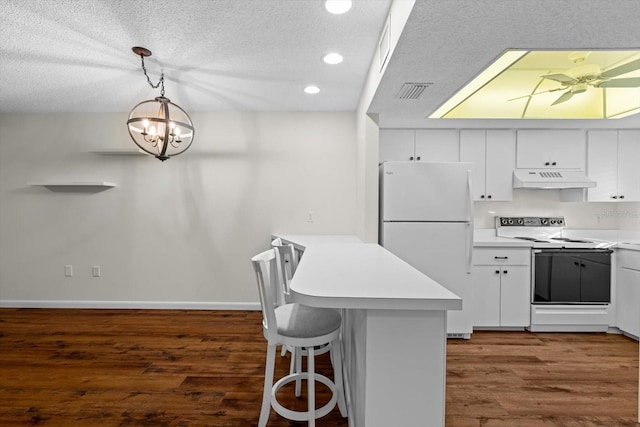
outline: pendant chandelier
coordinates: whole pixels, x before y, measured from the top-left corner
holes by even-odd
[[[195,130],[188,114],[180,107],[164,96],[164,75],[163,71],[157,84],[152,84],[147,72],[143,59],[152,55],[151,51],[142,47],[132,47],[133,52],[141,57],[142,69],[150,86],[154,89],[160,88],[160,96],[152,100],[147,100],[139,103],[131,110],[127,122],[128,131],[135,144],[143,151],[154,156],[164,162],[171,157],[185,152],[190,146],[193,140]]]

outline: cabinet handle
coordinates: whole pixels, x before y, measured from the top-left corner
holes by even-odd
[[[490,199],[493,197],[490,195],[488,195],[487,198]]]
[[[484,199],[485,197],[484,193],[483,195],[480,196],[481,199]]]
[[[494,259],[504,259],[504,260],[508,259],[508,256],[494,256]]]
[[[509,272],[507,270],[503,270],[503,274],[507,274]]]
[[[578,266],[581,264],[578,262],[574,262],[574,265]]]
[[[619,197],[620,199],[624,199],[624,195],[620,195]]]
[[[552,164],[554,167],[557,163],[556,162],[552,162]]]
[[[419,161],[420,159],[421,161],[421,157],[419,156],[415,159]]]
[[[619,196],[614,196],[616,195],[612,196],[613,199],[617,199],[618,197]]]
[[[500,273],[500,270],[496,270],[495,273],[498,274]]]
[[[413,159],[414,161],[414,157],[412,156],[408,159],[412,161]]]
[[[549,166],[550,164],[550,162],[545,162],[545,166]]]

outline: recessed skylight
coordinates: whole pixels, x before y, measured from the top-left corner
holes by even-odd
[[[508,50],[433,113],[430,118],[562,119],[605,119],[626,117],[640,112],[640,50],[542,51]]]
[[[343,56],[338,53],[333,52],[335,53],[330,53],[326,54],[323,58],[323,61],[328,64],[333,65],[339,64],[344,61],[343,60]]]
[[[341,14],[345,13],[351,9],[352,5],[352,0],[325,0],[325,6],[326,10],[333,14]]]
[[[304,92],[308,94],[316,94],[320,92],[320,89],[316,86],[311,85],[304,88]]]

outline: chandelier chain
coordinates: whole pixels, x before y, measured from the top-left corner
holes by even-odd
[[[158,89],[156,88],[161,87],[161,96],[165,97],[164,96],[165,92],[164,85],[164,73],[162,72],[159,80],[157,84],[154,85],[151,81],[149,76],[148,76],[146,68],[144,62],[144,56],[140,55],[141,59],[142,67],[144,73],[147,79],[148,83],[153,89]]]

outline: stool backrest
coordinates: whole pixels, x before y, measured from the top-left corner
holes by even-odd
[[[251,259],[256,277],[263,316],[263,324],[264,334],[269,343],[277,342],[277,327],[275,313],[275,309],[277,306],[277,293],[278,273],[276,263],[276,252],[273,248],[255,256]]]
[[[297,254],[292,244],[284,244],[279,238],[272,241],[272,248],[274,248],[276,252],[279,286],[281,290],[281,294],[278,301],[279,304],[284,304],[290,302],[290,282],[297,267],[298,263]]]

